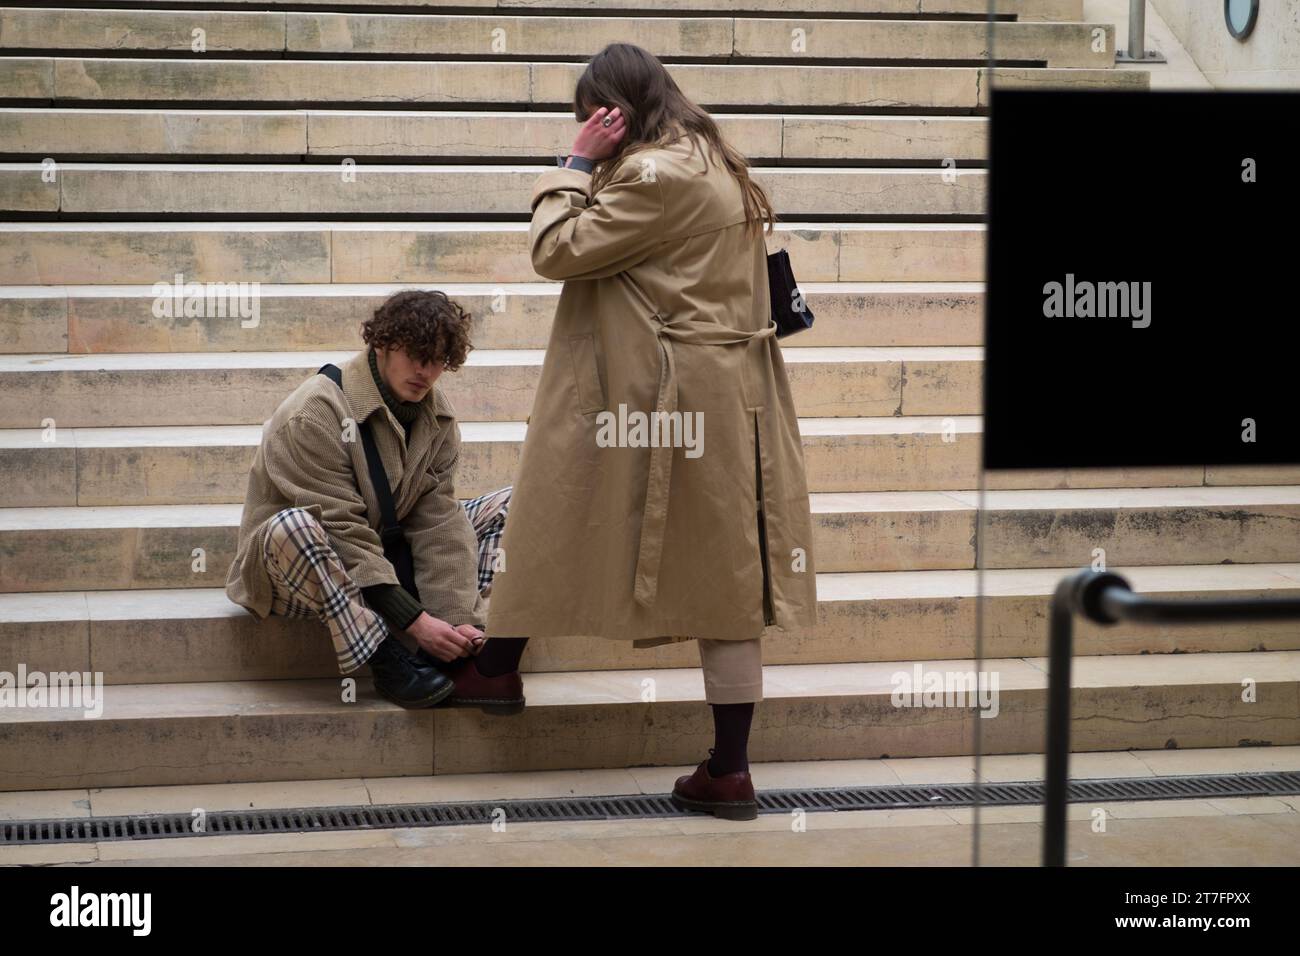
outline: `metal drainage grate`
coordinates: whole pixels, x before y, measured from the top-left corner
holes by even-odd
[[[561,822],[678,817],[692,813],[678,808],[667,794],[626,795],[435,804],[280,809],[206,812],[201,832],[194,832],[194,817],[189,813],[0,822],[0,845],[101,842],[248,834],[287,833],[488,824],[500,810],[510,822]],[[1300,794],[1300,772],[1078,780],[1069,782],[1068,800],[1074,803],[1256,796]],[[759,791],[757,798],[760,813],[823,812],[937,807],[972,807],[977,801],[975,784],[941,784]],[[1032,805],[1044,802],[1042,782],[988,783],[979,788],[978,803],[983,806]]]

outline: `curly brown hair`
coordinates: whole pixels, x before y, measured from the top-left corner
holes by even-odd
[[[464,362],[472,346],[470,340],[471,317],[461,306],[439,290],[404,290],[393,294],[376,309],[372,317],[363,323],[360,333],[364,342],[377,349],[402,348],[414,361],[445,362],[446,371],[456,371]]]

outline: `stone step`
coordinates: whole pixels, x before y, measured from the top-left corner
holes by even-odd
[[[100,716],[90,720],[84,707],[17,707],[0,710],[0,791],[127,786],[654,766],[696,761],[713,737],[699,670],[641,668],[625,671],[537,673],[526,677],[527,710],[512,718],[485,716],[475,709],[405,711],[377,697],[366,679],[358,681],[356,702],[343,703],[340,681],[267,681],[105,686]],[[1300,651],[1078,657],[1073,665],[1073,751],[1296,745],[1300,739],[1294,704],[1300,678]],[[973,660],[766,666],[764,700],[756,710],[749,756],[756,761],[958,756],[969,753],[977,708],[894,705],[895,674],[974,675]],[[981,669],[997,679],[996,714],[980,726],[983,751],[989,754],[1030,754],[1044,751],[1045,660],[1041,658],[987,659]],[[1242,680],[1252,680],[1257,699],[1243,702]]]
[[[105,103],[220,105],[284,104],[299,108],[323,105],[422,107],[440,104],[466,109],[497,108],[526,105],[557,110],[572,109],[573,90],[585,67],[584,63],[448,61],[119,58],[15,56],[5,58],[6,70],[0,74],[0,100],[87,106]],[[957,66],[728,65],[672,63],[672,77],[688,98],[711,112],[733,109],[887,112],[974,112],[988,110],[991,87],[1149,89],[1150,74],[1140,69]]]
[[[416,157],[424,161],[535,161],[569,153],[574,138],[573,112],[500,111],[104,109],[0,107],[0,141],[8,158],[80,157],[219,158],[241,161],[278,158]],[[925,116],[793,115],[755,114],[713,114],[722,133],[752,164],[816,162],[856,165],[938,164],[946,158],[964,165],[987,163],[988,119],[981,116]]]
[[[261,425],[59,429],[49,442],[41,429],[0,430],[0,485],[6,488],[5,505],[11,507],[242,503],[249,470],[261,438]],[[811,491],[913,490],[962,489],[977,484],[980,420],[974,416],[922,417],[800,419],[807,480]],[[464,422],[459,423],[463,442],[456,487],[462,496],[473,497],[510,484],[517,473],[526,427],[524,422]],[[1205,468],[1131,470],[1126,474],[1057,476],[1077,482],[1122,480],[1130,484],[1203,484]]]
[[[11,670],[21,661],[29,672],[100,671],[106,684],[338,678],[331,642],[319,623],[274,616],[260,623],[215,587],[122,591],[66,591],[0,594],[0,658]],[[952,659],[975,654],[977,572],[955,571],[824,573],[817,576],[819,626],[772,637],[765,642],[764,661],[770,665]],[[1232,624],[1099,626],[1076,621],[1073,649],[1078,656],[1300,650],[1300,629],[1287,620]],[[1033,656],[1045,651],[1049,602],[1055,586],[1072,568],[989,570],[983,573],[983,655],[995,658]],[[1162,598],[1293,597],[1300,593],[1300,564],[1137,566],[1120,570],[1137,592]],[[562,637],[531,640],[520,666],[525,673],[699,667],[698,646],[690,642],[639,650],[624,642],[597,637]]]
[[[281,285],[261,282],[247,289],[248,303],[256,302],[258,323],[254,329],[217,314],[216,299],[227,294],[223,285],[209,298],[202,287],[183,276],[169,285],[195,306],[172,307],[172,315],[155,316],[155,304],[174,305],[171,293],[150,285],[46,286],[0,287],[0,350],[12,353],[59,351],[78,353],[322,350],[360,347],[357,326],[396,291],[427,288],[417,283]],[[869,283],[801,282],[800,289],[816,318],[813,328],[783,339],[782,348],[820,347],[969,346],[983,342],[983,283]],[[546,348],[562,283],[550,282],[514,283],[441,283],[438,287],[473,316],[472,341],[475,349]]]
[[[50,435],[42,429],[0,429],[0,481],[9,507],[94,506],[242,503],[249,470],[261,437],[261,425],[130,427],[126,428],[63,428]],[[808,487],[811,492],[959,490],[978,485],[982,422],[978,416],[799,419]],[[1018,470],[986,473],[985,486],[995,489],[1171,487],[1246,484],[1300,484],[1300,466],[1169,467]],[[527,425],[523,422],[462,422],[460,426],[463,444],[457,479],[458,493],[470,498],[510,484],[516,475]]]
[[[665,61],[863,61],[983,65],[988,59],[988,24],[983,21],[821,19],[807,14],[797,18],[698,17],[680,16],[637,19],[571,13],[559,16],[494,12],[465,15],[312,12],[21,8],[0,8],[0,50],[122,54],[174,53],[216,55],[237,53],[434,60],[453,57],[516,59],[590,58],[611,42],[633,42]],[[1107,68],[1115,65],[1115,26],[1106,22],[994,22],[993,51],[998,62],[1064,68]],[[203,31],[204,50],[194,51],[194,31]]]
[[[504,216],[527,217],[531,193],[539,175],[555,166],[434,165],[236,164],[63,163],[55,180],[43,176],[41,163],[0,163],[0,212],[83,214],[317,216],[345,215]],[[860,168],[778,167],[751,171],[782,216],[831,215],[841,217],[972,218],[984,215],[987,174],[983,169]]]
[[[1293,532],[1300,515],[1300,486],[1235,486],[1223,487],[986,491],[983,513],[983,568],[1083,567],[1100,560],[1109,567],[1175,564],[1250,564],[1300,561],[1300,537]],[[0,589],[6,593],[67,590],[70,585],[89,590],[224,586],[225,575],[235,552],[240,504],[0,508]],[[815,572],[974,569],[978,491],[811,493]]]
[[[180,272],[186,282],[341,283],[480,283],[487,277],[498,283],[537,282],[530,258],[529,222],[179,222],[0,223],[0,285],[127,284],[172,283]],[[769,252],[787,248],[799,282],[983,282],[986,227],[981,223],[803,223],[786,219],[764,236]],[[13,322],[0,322],[4,351],[31,351],[14,347]],[[49,308],[49,302],[33,301],[27,306],[38,311]],[[66,351],[65,344],[39,350]]]
[[[340,364],[357,354],[352,351],[0,355],[0,392],[8,399],[0,411],[0,428],[43,428],[49,418],[59,427],[96,426],[255,424],[269,418],[284,397],[327,362]],[[827,348],[809,347],[782,351],[798,414],[803,417],[871,417],[901,415],[966,415],[979,413],[982,351],[979,347]],[[440,380],[461,421],[519,421],[530,415],[544,350],[483,349],[471,352],[464,367]]]
[[[788,0],[310,0],[230,0],[232,5],[251,5],[259,7],[378,7],[465,8],[494,8],[513,13],[525,14],[536,11],[597,11],[603,16],[643,16],[651,13],[672,14],[682,10],[736,14],[755,12],[786,12],[789,8]],[[1083,0],[804,0],[799,7],[807,13],[834,13],[863,18],[986,18],[995,5],[998,17],[1027,21],[1080,21],[1083,15]],[[142,9],[173,6],[176,0],[133,0],[133,5]],[[48,8],[79,7],[78,0],[42,4]]]

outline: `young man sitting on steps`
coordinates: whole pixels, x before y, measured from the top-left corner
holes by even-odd
[[[436,380],[443,371],[457,371],[469,352],[470,317],[442,292],[404,291],[391,295],[361,327],[367,348],[337,369],[327,366],[297,387],[266,421],[250,473],[235,557],[226,580],[226,595],[261,620],[272,614],[318,619],[328,628],[343,675],[369,664],[377,692],[402,707],[429,707],[444,701],[512,712],[523,708],[522,683],[517,672],[487,679],[462,664],[482,647],[488,594],[512,488],[506,487],[461,504],[454,493],[461,434],[452,407]],[[394,516],[410,546],[408,553],[391,533],[388,557],[380,534],[384,511],[384,477]],[[381,463],[383,477],[373,482],[367,443]],[[414,640],[413,654],[399,637],[403,632]],[[410,554],[395,567],[389,558]]]

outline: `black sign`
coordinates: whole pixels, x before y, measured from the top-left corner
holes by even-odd
[[[1300,92],[1095,92],[1008,90],[992,94],[984,395],[985,468],[1300,463],[1299,288],[1300,175],[1294,166],[1294,132],[1300,112]]]

